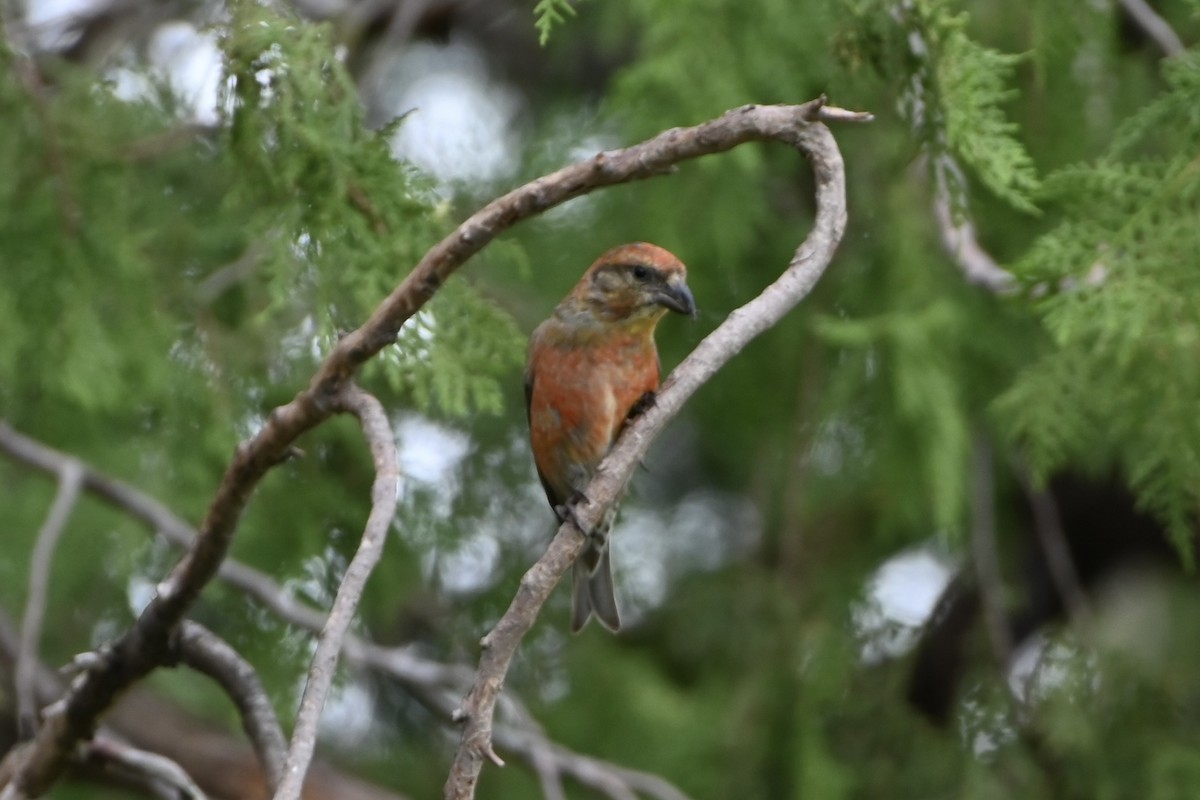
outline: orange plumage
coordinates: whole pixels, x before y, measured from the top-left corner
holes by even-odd
[[[531,336],[525,376],[532,449],[537,469],[551,506],[562,519],[570,518],[572,503],[586,501],[583,491],[630,416],[652,400],[659,383],[659,362],[653,335],[657,323],[670,310],[695,316],[695,304],[686,282],[686,268],[674,255],[656,245],[636,243],[616,247],[603,254],[587,271],[576,286]],[[572,630],[579,631],[593,614],[614,632],[620,624],[612,583],[607,538],[614,514],[610,513],[588,533],[590,541],[575,565],[573,576]]]

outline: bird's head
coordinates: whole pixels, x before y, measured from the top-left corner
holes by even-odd
[[[678,258],[663,248],[647,243],[633,243],[616,247],[606,252],[589,268],[568,298],[571,305],[606,323],[615,323],[624,328],[652,328],[668,310],[696,317],[696,304],[686,281],[686,267]]]

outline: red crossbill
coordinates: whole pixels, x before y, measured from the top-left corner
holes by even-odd
[[[588,501],[582,493],[629,418],[646,409],[659,385],[660,366],[653,334],[658,322],[669,310],[696,316],[695,302],[686,282],[686,267],[673,254],[652,244],[636,243],[616,247],[603,254],[531,336],[525,375],[526,400],[534,460],[550,504],[560,519],[573,520],[573,504]],[[616,508],[586,533],[590,539],[573,568],[572,631],[579,631],[593,615],[606,627],[615,632],[621,625],[614,593],[607,539]]]

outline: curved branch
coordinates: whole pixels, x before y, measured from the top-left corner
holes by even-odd
[[[536,773],[551,770],[612,797],[609,787],[621,784],[658,800],[686,800],[686,796],[664,779],[573,751],[547,738],[520,699],[506,691],[502,696],[509,720],[499,722],[492,733],[499,747],[520,757]],[[189,549],[197,532],[160,502],[133,487],[96,471],[89,465],[27,437],[0,421],[0,451],[31,467],[54,476],[71,460],[83,467],[83,486],[95,495],[142,522],[177,548]],[[389,677],[404,687],[433,714],[449,724],[459,701],[474,679],[474,671],[465,664],[445,663],[426,658],[406,647],[386,648],[350,632],[345,638],[343,656],[347,662]],[[219,579],[263,606],[285,623],[318,635],[326,625],[327,615],[296,599],[268,574],[228,557],[221,565]],[[280,754],[287,749],[280,734]],[[184,622],[185,633],[193,623]]]
[[[796,106],[744,106],[695,127],[670,129],[638,145],[598,155],[535,180],[489,203],[433,248],[362,326],[339,340],[309,383],[292,401],[273,410],[257,433],[238,447],[209,506],[192,549],[157,587],[157,592],[130,628],[102,650],[45,720],[33,742],[17,755],[16,784],[25,794],[42,795],[61,774],[76,743],[90,735],[100,717],[120,693],[168,660],[170,638],[205,585],[216,575],[229,550],[241,516],[259,482],[271,468],[286,459],[294,441],[334,413],[341,392],[362,365],[393,342],[402,324],[426,303],[450,275],[500,233],[520,221],[599,188],[644,179],[669,172],[676,162],[724,151],[751,140],[784,139],[806,150],[803,142],[829,133],[813,122],[820,118],[855,118],[853,114],[824,109],[824,98]],[[786,272],[781,281],[806,281],[806,269]],[[661,414],[649,414],[634,431],[648,431]],[[753,328],[759,324],[753,317],[738,317],[740,327]]]
[[[198,623],[189,620],[182,623],[178,644],[181,663],[214,679],[231,699],[238,709],[244,730],[260,761],[270,791],[274,791],[281,781],[286,750],[286,743],[270,701],[256,671],[244,658],[225,641]]]
[[[970,284],[981,286],[994,294],[1011,294],[1016,284],[1014,276],[997,262],[979,241],[975,225],[966,208],[966,178],[957,160],[947,152],[943,151],[932,159],[935,187],[933,202],[934,215],[944,249],[957,264]],[[962,208],[955,209],[955,196],[961,198]]]
[[[106,762],[110,768],[128,772],[147,785],[161,787],[164,791],[164,796],[181,798],[185,800],[207,800],[207,796],[203,791],[179,764],[163,755],[134,747],[108,736],[98,735],[87,745],[86,758]]]
[[[292,800],[300,797],[305,776],[315,748],[318,724],[335,675],[338,657],[367,580],[379,559],[396,509],[399,470],[395,439],[382,404],[370,394],[351,384],[344,388],[338,401],[339,410],[354,414],[358,418],[372,453],[376,474],[372,490],[371,509],[359,547],[344,574],[328,618],[320,634],[298,713],[282,780],[274,794],[275,800]]]
[[[731,147],[750,138],[776,140],[799,149],[810,161],[815,175],[817,211],[813,227],[780,277],[753,300],[736,310],[673,371],[656,396],[656,403],[627,428],[583,493],[591,501],[576,510],[580,526],[593,527],[621,493],[652,441],[681,408],[685,401],[753,338],[775,324],[811,291],[833,256],[846,226],[846,211],[843,161],[833,137],[820,119],[869,119],[869,115],[854,115],[839,109],[824,109],[824,98],[802,106],[744,107],[700,128],[669,132],[669,144],[683,158],[697,146],[722,142]],[[573,523],[563,524],[544,554],[522,578],[514,600],[491,632],[484,637],[478,675],[457,716],[466,724],[443,794],[449,800],[472,799],[484,759],[503,765],[492,744],[492,719],[497,698],[518,645],[532,625],[547,598],[581,550],[585,540]],[[743,122],[753,117],[750,137]]]
[[[52,560],[61,534],[77,501],[82,479],[82,468],[76,460],[65,460],[58,470],[59,486],[51,508],[38,534],[31,559],[28,594],[21,630],[20,647],[17,657],[14,682],[17,701],[18,723],[22,738],[32,736],[37,726],[37,707],[35,685],[35,670],[49,584]]]
[[[1181,39],[1167,21],[1155,11],[1153,7],[1145,0],[1119,0],[1122,7],[1133,21],[1162,51],[1166,57],[1173,57],[1183,53],[1186,49]]]
[[[923,150],[931,150],[929,165],[934,181],[933,212],[944,250],[958,266],[969,283],[980,286],[995,294],[1006,294],[1014,289],[1015,279],[979,242],[975,225],[967,207],[967,180],[959,163],[949,150],[944,121],[935,121],[932,125],[935,146],[922,145]],[[908,49],[917,66],[904,97],[906,115],[916,137],[920,140],[924,128],[930,124],[931,112],[926,103],[926,96],[934,80],[930,58],[930,46],[921,28],[912,20],[913,8],[910,0],[903,0],[890,9],[890,17],[905,30]]]

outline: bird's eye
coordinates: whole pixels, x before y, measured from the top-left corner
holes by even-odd
[[[639,280],[645,280],[650,276],[650,271],[646,266],[640,265],[634,266],[632,273],[634,277]]]

